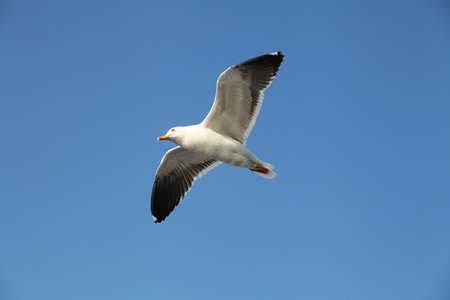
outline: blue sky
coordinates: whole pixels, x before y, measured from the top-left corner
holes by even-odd
[[[450,298],[450,3],[444,1],[194,1],[2,1],[0,5],[0,177],[0,299],[441,299]],[[154,175],[163,155],[173,144],[155,140],[172,126],[196,124],[203,120],[212,105],[217,77],[230,66],[256,56],[280,50],[286,57],[272,86],[266,92],[265,102],[247,145],[261,159],[276,166],[277,178],[269,181],[244,169],[221,165],[196,182],[189,194],[163,224],[153,224],[150,211],[150,198]]]

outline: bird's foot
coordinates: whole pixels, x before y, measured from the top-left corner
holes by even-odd
[[[269,173],[268,172],[268,169],[265,167],[253,162],[253,167],[256,169],[248,169],[254,172],[265,174]]]

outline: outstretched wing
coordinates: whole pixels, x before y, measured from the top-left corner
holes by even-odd
[[[190,189],[195,181],[221,163],[220,161],[201,155],[178,146],[169,150],[164,156],[157,170],[153,187],[151,202],[151,208],[153,219],[156,223],[163,221],[173,210],[179,203]]]
[[[244,144],[253,127],[260,110],[263,100],[263,91],[268,88],[274,79],[284,56],[279,52],[268,54],[251,59],[229,68],[220,75],[217,82],[217,89],[214,103],[209,113],[202,123],[205,126],[223,135],[228,136]]]

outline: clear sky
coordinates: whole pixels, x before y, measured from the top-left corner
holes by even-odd
[[[282,299],[450,299],[450,3],[446,1],[106,1],[5,1],[0,2],[0,299]],[[170,216],[162,223],[154,225],[149,208],[154,175],[163,155],[173,144],[155,140],[173,126],[201,123],[212,105],[217,77],[230,65],[273,51],[283,51],[285,59],[272,86],[266,92],[265,102],[247,145],[259,158],[276,166],[278,177],[270,181],[241,168],[222,165],[201,178]]]

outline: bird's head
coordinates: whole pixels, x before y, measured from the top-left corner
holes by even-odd
[[[168,140],[175,141],[181,132],[182,131],[181,128],[177,127],[173,127],[175,128],[171,128],[166,134],[166,135],[158,137],[157,140],[159,141],[164,140]]]

